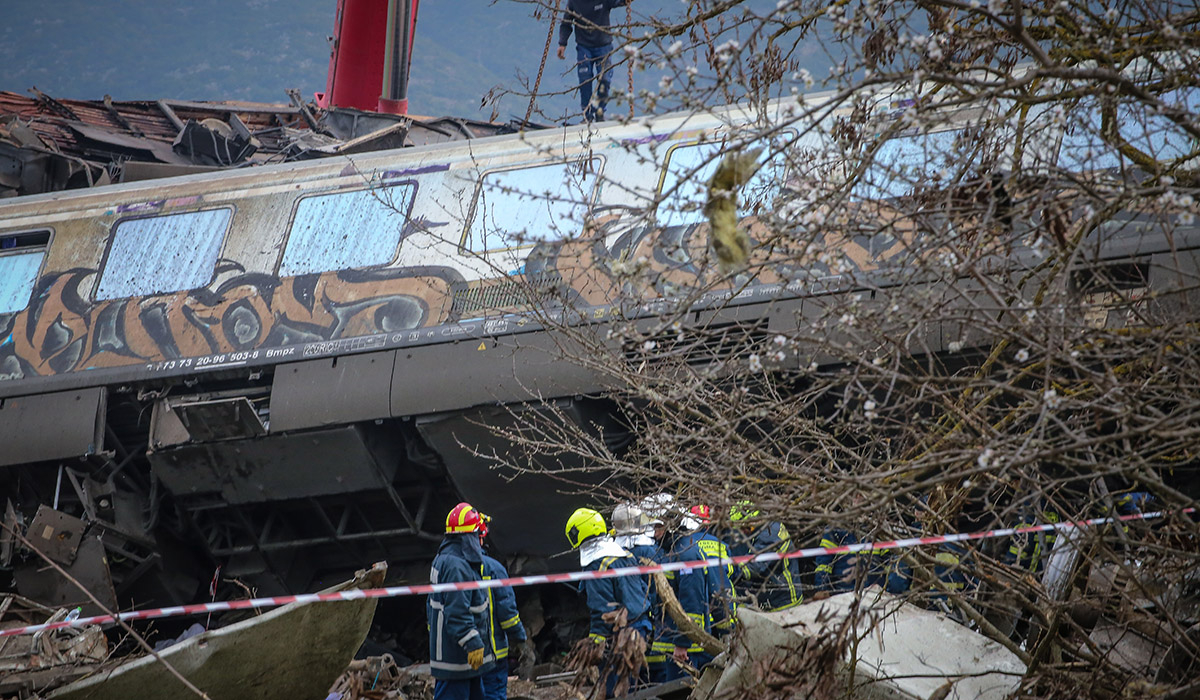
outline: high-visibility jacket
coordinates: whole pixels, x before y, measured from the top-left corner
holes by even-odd
[[[815,557],[816,568],[815,583],[819,591],[841,592],[877,585],[894,594],[904,593],[910,585],[910,568],[903,562],[898,553],[886,548],[880,548],[851,554],[831,555],[826,554]],[[836,529],[825,532],[820,543],[820,547],[834,547],[859,543],[857,536],[845,530]]]
[[[1003,560],[1007,564],[1026,569],[1032,573],[1037,573],[1042,567],[1047,556],[1052,549],[1057,538],[1057,531],[1050,530],[1043,532],[1025,533],[1014,536],[1010,541],[1010,546]],[[1026,512],[1022,513],[1020,521],[1013,527],[1022,528],[1042,524],[1054,524],[1060,521],[1058,513],[1052,509],[1047,508],[1033,514]]]
[[[478,677],[493,667],[495,658],[488,644],[490,633],[487,595],[483,589],[452,591],[429,594],[427,600],[427,623],[429,631],[430,662],[432,675],[438,679],[450,680]],[[482,578],[483,555],[477,533],[446,534],[431,567],[430,578],[431,583],[478,581]],[[468,652],[481,648],[485,650],[484,663],[479,669],[472,669],[467,661]]]
[[[647,664],[664,663],[673,651],[673,644],[664,641],[664,619],[666,615],[655,585],[650,576],[646,576],[649,610],[648,614],[651,622],[652,631],[649,642],[646,657]],[[644,536],[616,536],[616,542],[631,552],[639,564],[653,563],[660,564],[667,560],[661,548],[651,538]]]
[[[796,558],[774,562],[756,561],[745,563],[735,569],[736,578],[734,582],[740,590],[755,594],[760,606],[767,610],[783,610],[800,604],[803,600],[803,591],[799,574],[799,564]],[[735,555],[757,554],[769,552],[788,553],[791,549],[791,538],[785,526],[778,522],[770,522],[755,530],[750,537],[735,543],[730,551]]]
[[[489,611],[489,639],[496,661],[508,658],[510,646],[525,641],[527,636],[518,611],[514,592],[510,586],[486,589]],[[508,572],[498,560],[483,554],[482,579],[487,580],[508,578]]]
[[[713,630],[717,633],[725,633],[732,630],[736,622],[736,594],[734,584],[734,567],[730,565],[708,568],[714,575],[709,577],[717,583],[717,592],[711,612]],[[703,527],[694,532],[698,537],[696,543],[706,559],[728,559],[731,555],[729,547],[723,539],[710,531],[707,527]]]
[[[668,573],[668,578],[683,610],[699,628],[711,634],[712,630],[712,610],[714,606],[723,606],[720,596],[720,578],[722,574],[715,570],[720,567],[710,567],[703,569],[683,570]],[[671,543],[667,561],[698,561],[708,558],[699,547],[700,532],[679,534]],[[668,617],[664,622],[665,628],[663,641],[675,647],[685,648],[691,653],[702,653],[703,648],[678,629],[673,620]]]
[[[934,574],[940,583],[931,588],[935,600],[944,598],[946,593],[963,593],[975,589],[979,582],[970,574],[972,564],[968,556],[968,550],[959,543],[942,543],[934,556],[935,561]]]
[[[620,577],[583,580],[582,585],[590,615],[589,636],[595,640],[606,639],[612,635],[612,624],[603,620],[603,615],[621,608],[627,610],[627,626],[638,630],[649,640],[652,630],[649,615],[649,599],[645,576],[636,575]],[[585,566],[583,570],[602,571],[610,569],[637,566],[638,562],[631,555],[625,556],[608,556],[597,559]]]

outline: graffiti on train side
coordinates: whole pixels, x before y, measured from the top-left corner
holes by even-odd
[[[740,288],[739,298],[750,289],[804,291],[799,279],[825,279],[875,271],[882,262],[905,258],[916,234],[911,222],[888,211],[855,211],[855,215],[891,219],[891,235],[866,242],[819,232],[784,232],[753,215],[741,221],[752,242],[751,280],[720,275],[711,261],[706,223],[660,228],[638,225],[616,214],[595,217],[582,235],[565,241],[541,242],[530,249],[521,276],[499,275],[467,284],[455,269],[439,266],[329,272],[282,279],[261,273],[247,273],[234,262],[222,262],[216,287],[134,299],[91,302],[88,298],[97,271],[83,268],[43,275],[26,310],[0,317],[0,380],[53,375],[81,370],[146,364],[156,369],[197,369],[201,357],[219,363],[231,358],[289,360],[283,349],[308,344],[307,354],[337,354],[346,343],[377,336],[393,338],[390,345],[417,341],[414,329],[442,326],[437,336],[451,337],[465,331],[458,319],[525,311],[538,302],[545,280],[555,280],[551,294],[580,309],[605,307],[621,299],[653,300],[690,298]],[[478,301],[455,308],[455,294]],[[644,274],[628,275],[630,265],[640,266]]]
[[[236,354],[291,345],[392,332],[443,323],[449,317],[452,285],[462,281],[458,273],[448,268],[418,268],[329,272],[281,279],[269,275],[245,272],[232,263],[223,263],[223,281],[215,287],[133,299],[91,302],[87,298],[96,270],[76,269],[45,275],[39,281],[30,305],[21,312],[0,316],[0,380],[60,374],[85,369],[117,367],[153,362],[176,361],[216,354]]]

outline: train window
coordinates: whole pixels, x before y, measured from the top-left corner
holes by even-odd
[[[921,187],[947,185],[958,179],[963,162],[967,162],[958,147],[959,130],[949,130],[891,138],[880,144],[870,165],[865,169],[852,189],[851,196],[857,199],[881,199],[902,197]]]
[[[729,146],[721,142],[706,142],[674,146],[670,149],[660,191],[668,194],[659,205],[656,213],[659,224],[665,227],[692,224],[704,219],[702,208],[707,198],[706,185],[722,159],[721,153]],[[738,194],[739,214],[746,215],[763,206],[768,206],[780,190],[785,168],[784,150],[759,143],[746,148],[764,147],[760,160],[764,163]]]
[[[1160,161],[1172,160],[1192,153],[1197,144],[1189,135],[1166,117],[1155,113],[1153,108],[1140,103],[1123,102],[1117,106],[1117,123],[1120,136],[1136,149]],[[1074,171],[1118,168],[1121,164],[1121,157],[1115,146],[1108,143],[1101,137],[1102,119],[1100,105],[1089,98],[1078,110],[1079,117],[1065,129],[1060,152],[1060,167]],[[1200,90],[1177,89],[1159,95],[1161,103],[1182,108],[1193,115],[1200,109]]]
[[[540,241],[564,239],[580,231],[594,195],[596,183],[603,164],[601,158],[582,158],[573,162],[534,166],[486,173],[480,184],[476,207],[462,244],[464,248],[474,252],[487,252],[520,247]]]
[[[406,183],[366,190],[349,191],[301,198],[297,204],[279,271],[281,277],[388,264],[396,257],[416,190],[415,183]]]
[[[10,234],[0,234],[0,314],[17,312],[25,308],[28,304],[39,272],[43,262],[50,235],[49,231],[39,231]]]
[[[95,296],[98,300],[144,296],[201,287],[210,281],[232,213],[229,207],[199,211],[119,220],[115,225],[112,239]]]

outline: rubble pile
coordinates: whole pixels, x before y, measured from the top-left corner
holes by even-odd
[[[326,700],[433,700],[433,680],[427,671],[422,673],[419,666],[400,668],[390,654],[354,660],[330,688]]]
[[[62,684],[91,673],[109,657],[108,639],[97,626],[77,629],[69,628],[46,632],[0,637],[0,697],[23,697],[29,692],[49,686]],[[0,629],[13,629],[30,625],[64,620],[72,612],[64,608],[56,610],[15,594],[0,595]]]

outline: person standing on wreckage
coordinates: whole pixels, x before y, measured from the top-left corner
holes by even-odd
[[[601,666],[607,697],[626,694],[629,686],[644,680],[646,643],[652,631],[649,615],[648,585],[645,576],[633,575],[598,579],[585,579],[581,583],[590,615],[589,638],[578,641],[571,653],[567,667],[578,671],[583,664],[598,662]],[[581,567],[586,571],[602,571],[639,565],[634,556],[610,537],[603,516],[594,509],[579,508],[567,519],[565,533],[571,548],[579,550]]]
[[[435,680],[433,700],[484,700],[482,677],[495,665],[495,657],[488,645],[491,633],[487,590],[479,589],[431,593],[427,599],[427,620],[429,635],[431,673]],[[483,556],[480,533],[483,527],[483,519],[480,513],[467,503],[459,503],[447,515],[444,538],[431,567],[430,580],[433,584],[482,581]]]

